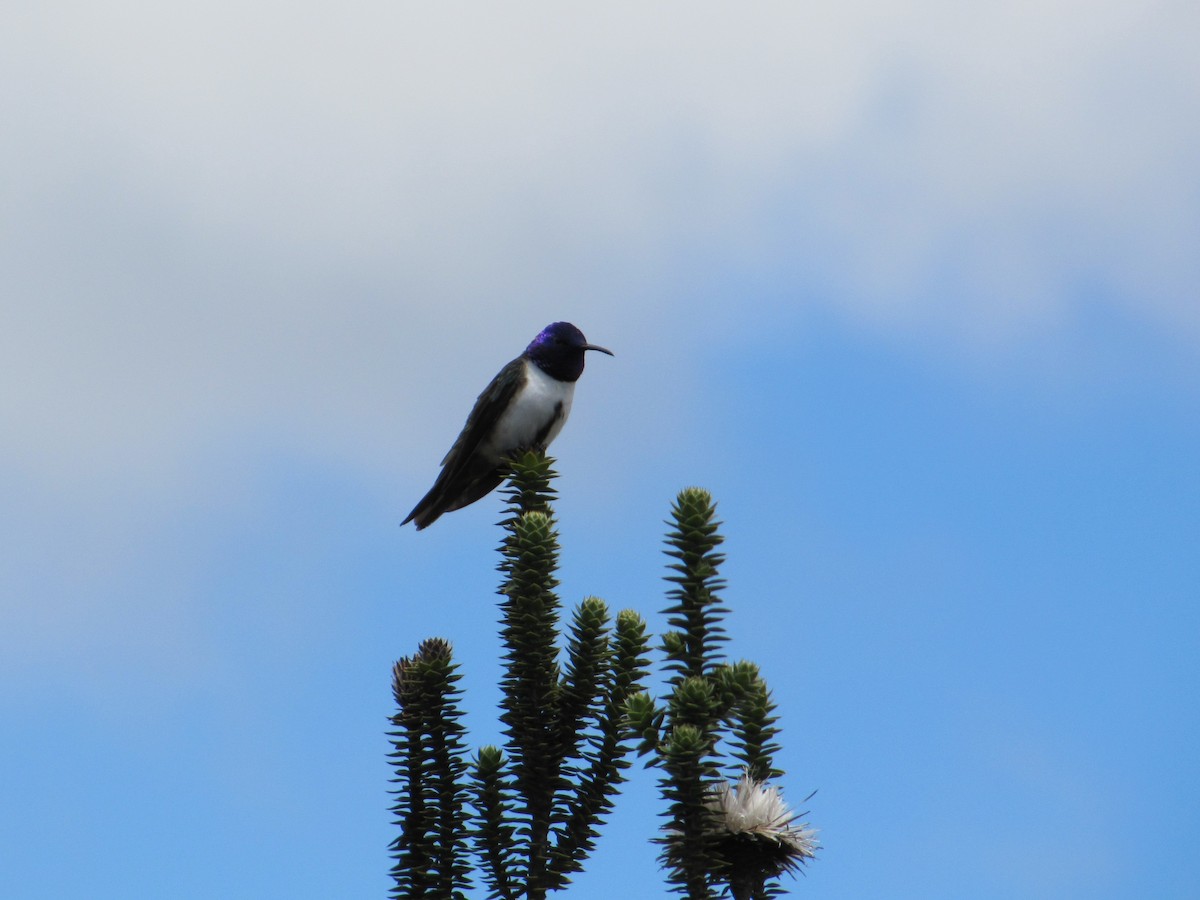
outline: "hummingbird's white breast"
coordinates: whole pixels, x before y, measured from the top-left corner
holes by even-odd
[[[548,446],[562,429],[571,408],[575,384],[556,380],[530,361],[525,360],[525,382],[517,391],[508,408],[498,421],[492,437],[493,451],[498,455],[506,455],[515,449],[531,447],[543,432],[542,447]]]

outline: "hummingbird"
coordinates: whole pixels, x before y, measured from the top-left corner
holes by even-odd
[[[414,521],[418,531],[430,525],[444,513],[470,505],[494,490],[507,477],[506,459],[519,452],[532,449],[544,451],[561,431],[571,408],[575,384],[584,370],[584,352],[594,350],[613,356],[609,349],[588,343],[581,330],[568,322],[554,322],[543,329],[518,357],[503,367],[477,399],[458,438],[441,462],[440,472],[433,486],[401,524]]]

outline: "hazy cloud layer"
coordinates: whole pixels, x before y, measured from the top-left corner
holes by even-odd
[[[126,454],[122,438],[144,431],[149,465],[168,465],[171,445],[274,415],[291,422],[420,413],[396,408],[379,380],[404,376],[400,353],[426,368],[446,364],[446,353],[518,348],[541,319],[576,315],[597,332],[633,322],[635,331],[694,308],[694,283],[729,270],[777,272],[794,304],[826,303],[872,326],[984,342],[1067,324],[1090,291],[1172,329],[1200,337],[1198,180],[1200,65],[1191,45],[1200,14],[1187,3],[1029,3],[986,11],[936,3],[825,7],[613,4],[588,12],[538,4],[496,10],[381,4],[220,4],[181,10],[148,3],[47,8],[8,16],[3,43],[3,254],[6,277],[3,408],[26,464],[71,470],[85,446],[96,461]],[[682,328],[726,327],[727,314],[702,308]],[[752,311],[766,301],[745,294],[719,302]]]
[[[1200,337],[1200,116],[1200,60],[1193,45],[1200,14],[1191,3],[1026,3],[982,10],[951,4],[612,4],[590,11],[538,3],[492,9],[398,4],[218,3],[191,8],[126,2],[45,6],[5,13],[0,32],[0,262],[4,272],[0,454],[14,525],[31,550],[0,575],[10,598],[75,595],[74,554],[37,550],[65,517],[81,516],[86,557],[130,565],[184,498],[213,497],[195,468],[264,457],[287,445],[404,480],[425,480],[402,460],[436,458],[484,381],[546,321],[568,317],[630,361],[606,374],[613,392],[638,400],[624,415],[667,422],[689,377],[687,351],[762,325],[785,329],[789,312],[814,303],[899,339],[995,350],[1068,329],[1087,303],[1107,303],[1194,344]],[[28,607],[19,615],[40,633],[59,624]],[[32,571],[56,573],[54,585],[33,585]],[[213,484],[234,484],[250,462]]]

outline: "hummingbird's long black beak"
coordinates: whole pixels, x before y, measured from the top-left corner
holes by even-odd
[[[589,343],[584,345],[583,348],[585,351],[590,350],[599,351],[611,356],[614,356],[613,352],[603,347]]]

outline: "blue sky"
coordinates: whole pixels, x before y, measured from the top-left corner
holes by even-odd
[[[379,897],[387,891],[389,666],[428,635],[449,637],[463,665],[473,740],[496,739],[496,497],[416,533],[396,526],[427,487],[479,389],[548,322],[567,318],[618,356],[590,358],[558,455],[564,602],[594,593],[661,626],[664,518],[678,489],[698,483],[716,494],[726,536],[730,654],[759,662],[781,706],[786,797],[805,804],[826,848],[792,892],[815,897],[1182,898],[1195,895],[1200,808],[1200,553],[1200,65],[1193,54],[1200,13],[1177,3],[1054,2],[966,12],[951,3],[810,5],[614,4],[589,12],[528,3],[498,11],[375,4],[211,4],[192,10],[129,1],[5,12],[0,26],[0,267],[0,422],[0,766],[0,872],[11,897]],[[651,844],[659,808],[652,775],[637,773],[573,897],[666,896]]]

